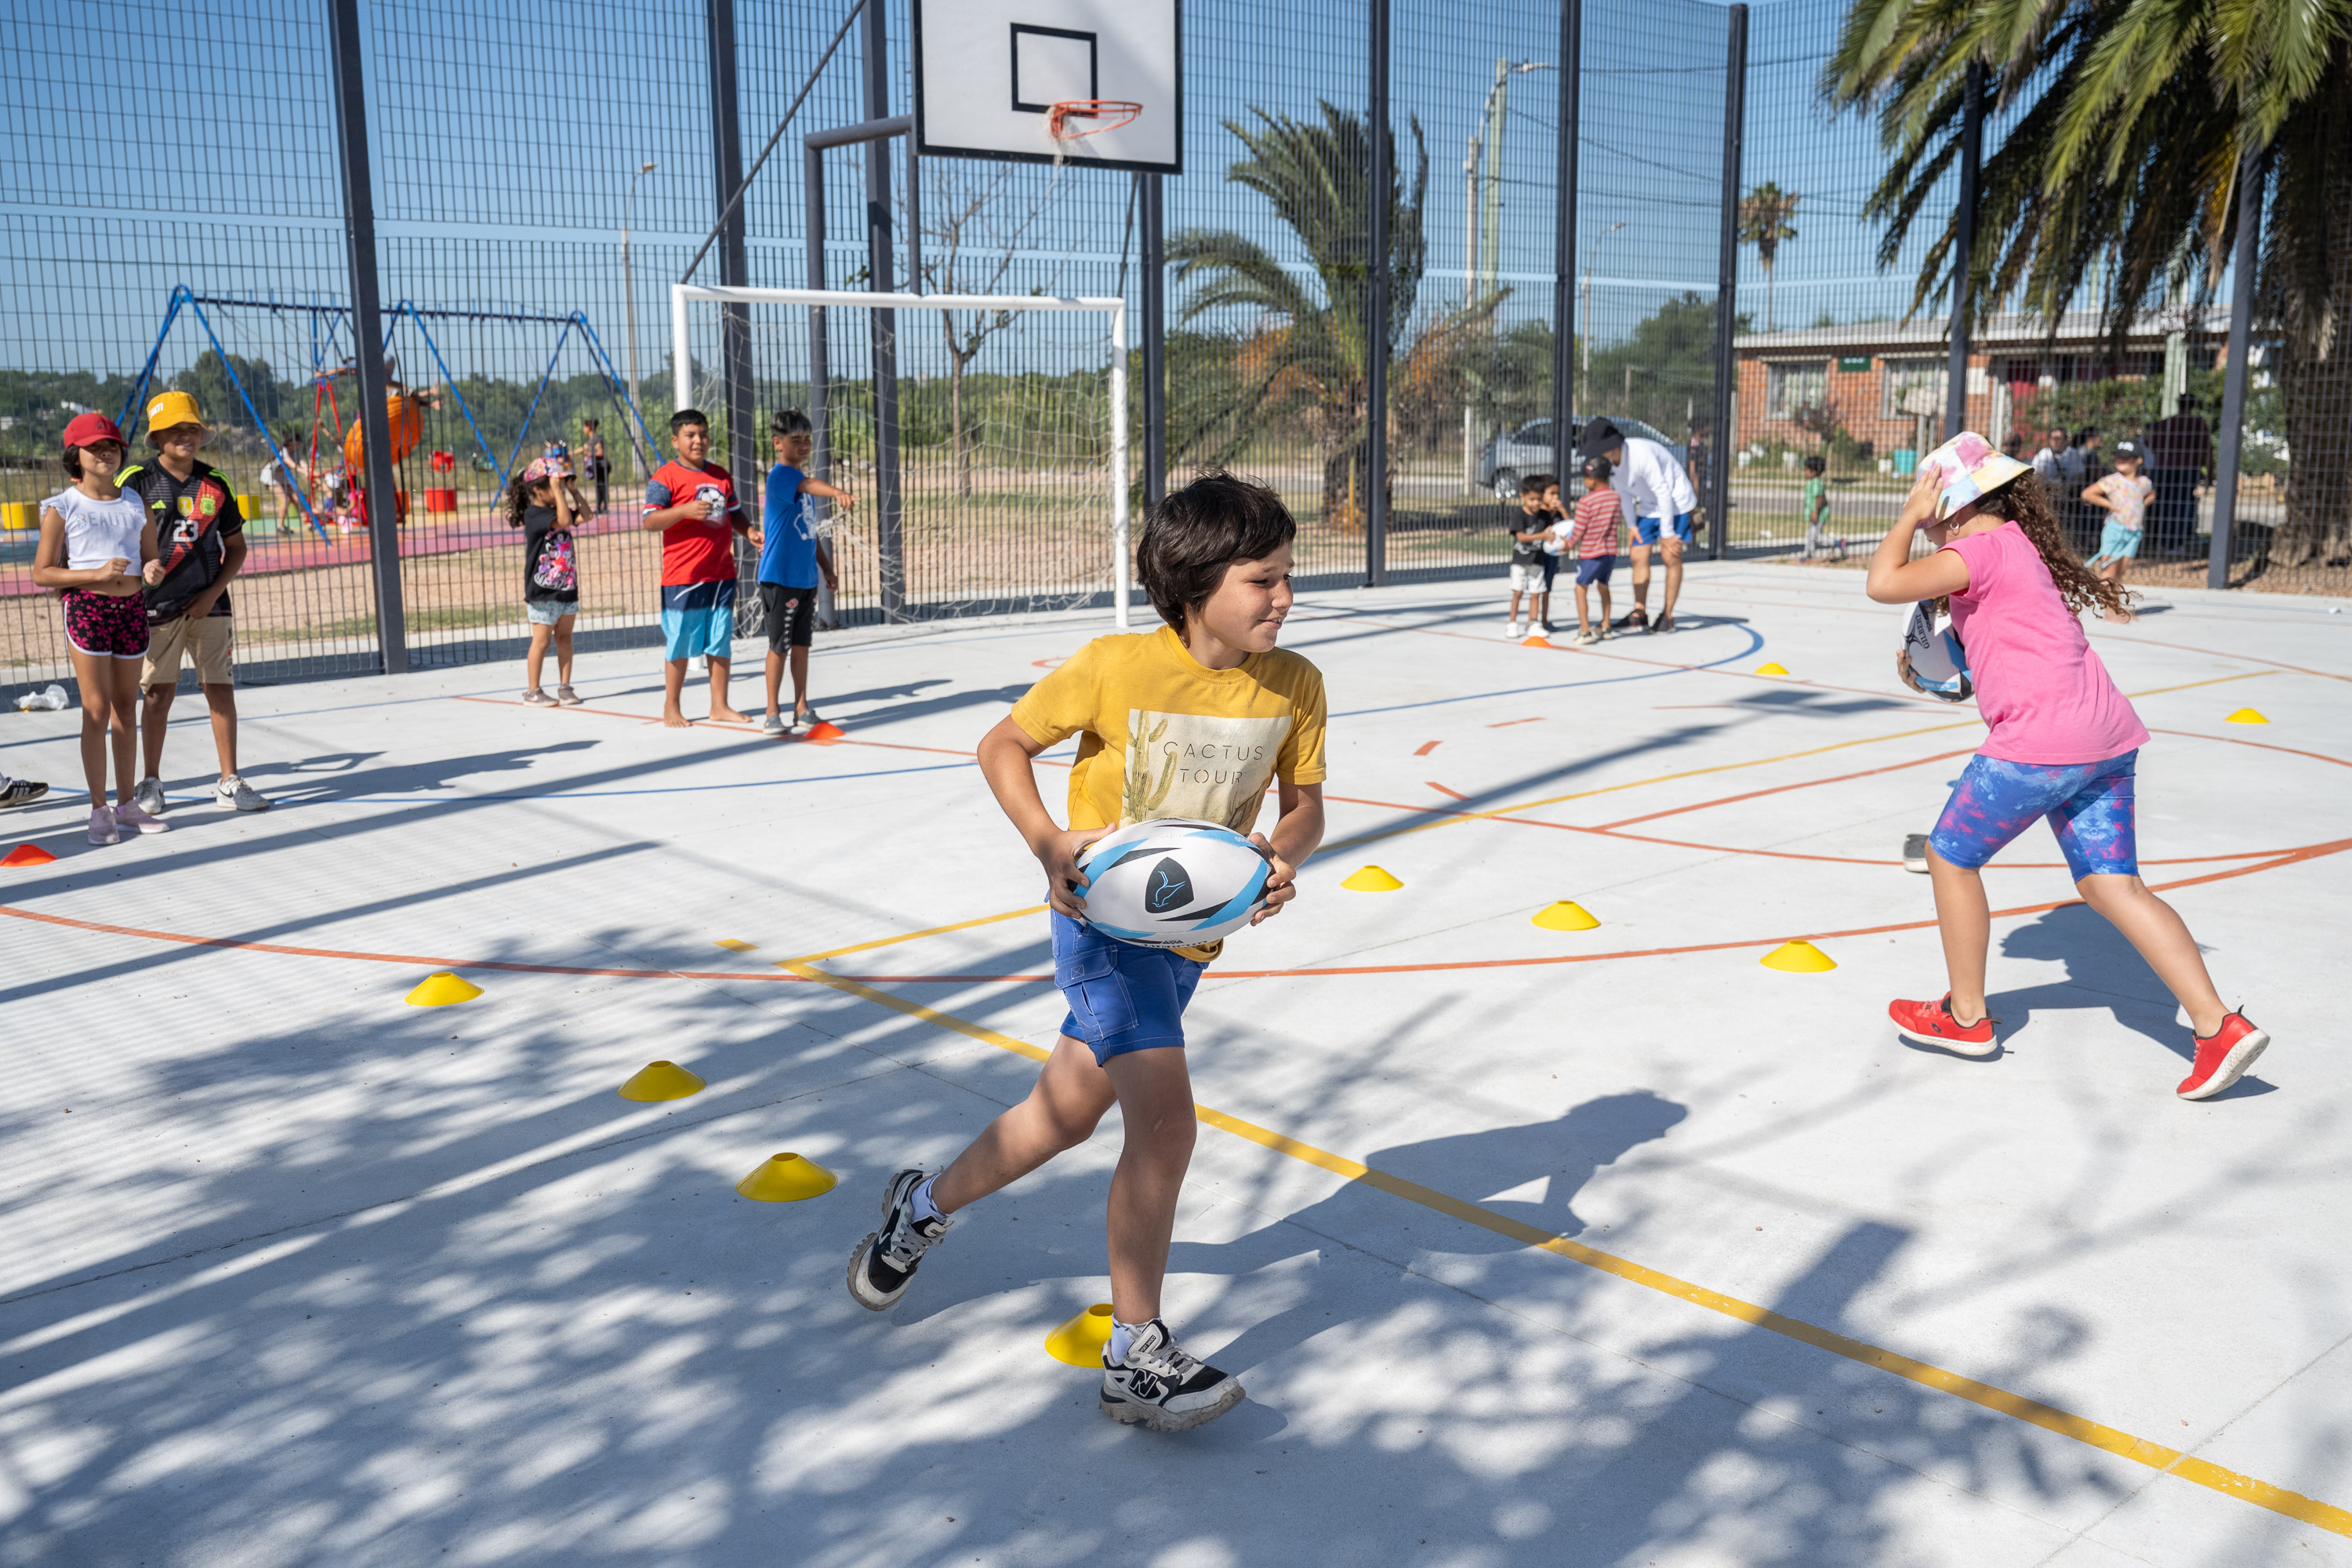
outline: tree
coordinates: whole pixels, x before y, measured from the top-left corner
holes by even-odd
[[[1773,331],[1773,269],[1779,243],[1797,237],[1799,233],[1789,222],[1802,198],[1799,193],[1782,191],[1776,183],[1767,182],[1741,199],[1738,212],[1738,238],[1741,243],[1756,246],[1767,285],[1766,331]]]
[[[937,243],[928,250],[922,270],[934,293],[997,293],[1045,205],[1042,195],[1007,223],[999,205],[1013,175],[1003,169],[959,199],[944,173],[936,177],[929,210],[939,215],[925,229]],[[958,496],[972,494],[971,431],[965,403],[965,374],[991,337],[1014,323],[1013,311],[962,312],[943,310],[939,312],[950,359],[950,427]],[[968,282],[963,269],[969,262],[972,268]],[[1040,286],[1032,294],[1048,291]]]
[[[1592,350],[1591,381],[1592,407],[1577,411],[1580,414],[1602,413],[1638,418],[1670,435],[1683,430],[1698,410],[1711,408],[1716,371],[1716,301],[1693,290],[1663,300],[1654,313],[1640,321],[1626,340]],[[1630,383],[1633,395],[1620,405],[1622,390]]]
[[[1368,428],[1366,370],[1372,331],[1380,331],[1408,377],[1491,314],[1504,296],[1500,290],[1432,322],[1404,345],[1426,259],[1423,218],[1429,160],[1418,119],[1410,125],[1417,158],[1408,173],[1391,138],[1388,164],[1390,309],[1387,322],[1368,323],[1372,151],[1364,118],[1323,101],[1320,120],[1292,120],[1253,108],[1254,122],[1223,121],[1244,149],[1226,177],[1266,198],[1303,250],[1314,282],[1302,279],[1257,242],[1231,230],[1188,229],[1171,237],[1166,249],[1179,281],[1194,284],[1181,318],[1188,325],[1228,312],[1243,318],[1233,342],[1241,398],[1223,429],[1186,432],[1209,461],[1225,460],[1271,420],[1303,417],[1314,435],[1322,468],[1323,518],[1359,526],[1373,477],[1364,471]]]
[[[1820,89],[1833,108],[1875,111],[1890,163],[1864,211],[1884,226],[1879,261],[1891,267],[1958,155],[1965,78],[1971,61],[1984,67],[1989,121],[2010,127],[1985,157],[1975,237],[1956,312],[1966,321],[2014,300],[2053,329],[2086,285],[2102,292],[2104,326],[2118,352],[2132,318],[2168,284],[2209,302],[2225,268],[2242,209],[2270,213],[2256,282],[2258,320],[2274,331],[2289,450],[2287,548],[2302,561],[2342,544],[2352,510],[2352,0],[2179,0],[2164,6],[2105,0],[2058,8],[2020,0],[1854,0]],[[1949,216],[1921,261],[1912,306],[1946,301],[1958,214]]]

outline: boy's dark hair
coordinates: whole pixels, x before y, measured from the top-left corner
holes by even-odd
[[[772,416],[770,429],[771,437],[782,437],[813,432],[814,426],[807,415],[798,407],[778,409]]]
[[[1165,496],[1150,515],[1137,550],[1137,574],[1157,613],[1181,635],[1188,608],[1196,614],[1219,585],[1227,566],[1234,561],[1262,559],[1296,537],[1297,522],[1272,488],[1222,470],[1212,470]]]
[[[585,417],[583,421],[583,428],[593,429],[600,427],[598,419],[592,417]]]
[[[669,427],[673,437],[688,426],[700,425],[707,429],[710,424],[709,418],[701,410],[690,407],[679,409],[671,416]]]
[[[1558,482],[1556,476],[1546,474],[1533,474],[1522,478],[1518,488],[1521,495],[1541,495],[1546,489],[1556,487]]]
[[[1584,477],[1605,483],[1613,477],[1614,464],[1606,457],[1593,456],[1584,459],[1580,468]]]
[[[1826,461],[1824,458],[1819,455],[1811,455],[1804,459],[1803,466],[1806,472],[1813,474],[1820,474],[1825,472]]]

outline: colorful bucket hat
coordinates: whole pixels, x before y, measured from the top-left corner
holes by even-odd
[[[527,486],[546,480],[569,477],[569,463],[562,457],[549,456],[534,459],[526,467],[520,477],[520,482]]]
[[[1937,511],[1937,521],[1948,520],[1956,511],[2032,471],[2028,465],[1999,451],[1980,434],[1967,430],[1926,455],[1921,467],[1936,473],[1940,490]]]

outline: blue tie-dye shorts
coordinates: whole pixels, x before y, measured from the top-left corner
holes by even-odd
[[[2075,880],[2091,874],[2137,875],[2134,795],[2137,749],[2101,762],[2069,765],[2029,764],[1977,755],[1969,763],[1930,837],[1931,846],[1948,864],[1966,868],[1980,868],[2037,818],[2046,816]]]

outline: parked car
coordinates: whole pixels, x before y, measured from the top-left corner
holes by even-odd
[[[1560,474],[1554,437],[1554,420],[1548,416],[1528,421],[1516,430],[1492,438],[1479,452],[1474,473],[1476,482],[1501,499],[1516,498],[1522,476],[1538,473]],[[1627,435],[1646,438],[1664,446],[1687,468],[1687,448],[1644,422],[1626,416],[1601,416]],[[1580,437],[1590,416],[1577,416],[1571,435]]]

